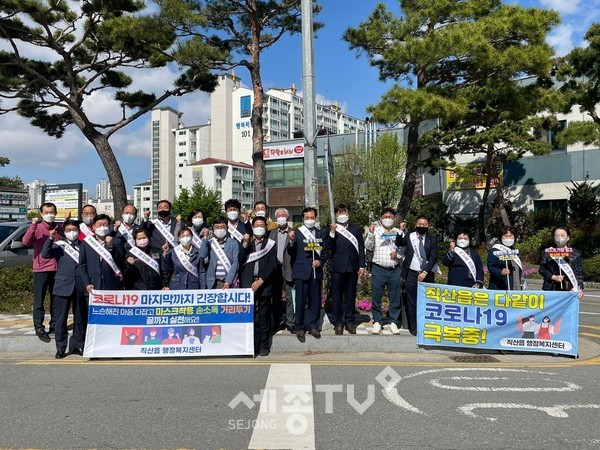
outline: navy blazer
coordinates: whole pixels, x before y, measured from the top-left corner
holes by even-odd
[[[241,244],[236,240],[227,235],[224,248],[225,253],[231,263],[231,270],[226,275],[225,281],[231,286],[236,280],[238,276],[239,260],[239,255]],[[203,259],[209,256],[209,263],[206,272],[206,285],[208,289],[212,289],[215,285],[216,281],[216,270],[218,259],[217,254],[212,250],[210,241],[204,241],[208,245],[202,245],[200,253],[200,257]]]
[[[192,265],[197,268],[198,272],[197,277],[190,273],[180,261],[176,254],[174,249],[170,249],[162,259],[161,266],[165,280],[169,280],[169,289],[174,290],[199,289],[205,289],[205,274],[203,270],[202,260],[199,249],[193,245],[190,245],[189,259]]]
[[[290,241],[287,250],[291,257],[292,273],[292,278],[300,280],[309,280],[313,275],[313,252],[304,250],[307,244],[303,241],[307,238],[301,233],[299,229],[295,230],[294,242]],[[321,262],[320,266],[316,268],[316,280],[323,280],[323,267],[328,258],[327,241],[325,234],[319,229],[313,227],[313,233],[316,239],[322,239],[322,249],[319,256],[315,251],[315,260],[317,259]]]
[[[275,244],[268,253],[258,260],[247,264],[246,262],[250,254],[256,251],[259,251],[265,247],[269,240],[266,236],[257,248],[256,243],[254,239],[250,242],[247,248],[242,247],[240,251],[240,288],[250,288],[254,281],[254,270],[257,263],[258,265],[258,276],[264,282],[261,286],[255,293],[255,297],[262,296],[264,297],[271,296],[272,291],[273,277],[277,268],[277,248]]]
[[[483,288],[484,282],[483,284],[484,277],[482,261],[478,253],[472,247],[462,248],[471,258],[474,263],[476,271],[476,279],[474,279],[467,265],[461,257],[450,251],[443,258],[442,263],[449,268],[448,277],[448,284],[456,286],[466,287],[470,288],[477,283],[478,287]]]
[[[78,275],[84,288],[90,284],[93,284],[95,290],[123,290],[123,285],[122,277],[118,277],[110,266],[105,261],[101,259],[97,252],[93,249],[83,240],[80,246],[80,269]],[[114,245],[109,251],[118,267],[122,267],[124,256],[122,250],[119,246]]]
[[[427,275],[424,280],[426,282],[434,282],[435,278],[435,274],[432,270],[438,261],[438,241],[436,237],[428,233],[425,235],[424,244],[427,263],[423,270],[427,271]],[[415,251],[410,240],[410,234],[405,231],[404,236],[398,235],[396,239],[396,247],[406,247],[404,260],[403,262],[401,275],[405,280],[410,268],[411,262],[414,255]]]
[[[118,245],[122,247],[122,251],[124,255],[128,249],[129,250],[131,246],[129,244],[126,237],[120,233],[116,227],[115,230],[115,235],[113,241],[114,245]],[[134,223],[130,229],[132,236],[135,231],[142,227],[139,225]]]
[[[568,277],[563,271],[564,279],[562,284],[554,281],[551,279],[553,275],[560,275],[560,270],[558,264],[555,260],[551,258],[544,252],[541,259],[539,270],[538,272],[543,276],[544,280],[542,289],[558,291],[563,290],[571,290],[573,287]],[[584,275],[582,265],[582,260],[581,251],[572,248],[573,252],[570,257],[565,257],[564,259],[572,268],[580,290],[584,290]]]
[[[150,235],[149,242],[149,246],[157,248],[162,248],[165,242],[167,242],[163,235],[156,228],[155,224],[150,220],[146,220],[144,219],[141,223],[141,228],[148,231]],[[181,222],[179,222],[173,217],[171,217],[169,224],[166,225],[173,235],[176,243],[178,241],[178,233],[182,226]]]
[[[488,252],[487,265],[490,276],[488,288],[494,290],[515,290],[514,281],[514,272],[517,271],[519,281],[521,277],[520,269],[518,265],[512,261],[502,261],[493,253],[498,251],[498,249],[492,248]],[[510,275],[502,275],[501,270],[507,267],[510,271]],[[519,286],[515,289],[520,290],[522,286]],[[509,283],[507,287],[507,277]]]
[[[350,272],[358,272],[359,268],[365,268],[365,252],[364,241],[361,229],[357,226],[353,224],[348,224],[347,230],[358,240],[358,252],[352,243],[337,231],[332,239],[329,230],[327,233],[328,237],[327,241],[330,258],[329,262],[331,272],[341,273]]]
[[[70,297],[76,289],[78,295],[84,294],[85,290],[77,276],[79,264],[68,255],[61,246],[57,245],[55,241],[51,239],[47,239],[42,248],[41,257],[49,259],[53,258],[57,260],[57,269],[52,293],[57,296]],[[80,248],[79,240],[72,243],[64,241],[78,249]]]

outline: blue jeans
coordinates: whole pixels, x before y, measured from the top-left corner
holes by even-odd
[[[381,323],[383,316],[381,307],[382,303],[382,297],[385,286],[387,286],[389,302],[389,314],[391,321],[399,327],[401,326],[401,298],[400,270],[398,266],[391,270],[387,270],[373,263],[371,271],[372,279],[372,307],[373,323],[377,322]]]

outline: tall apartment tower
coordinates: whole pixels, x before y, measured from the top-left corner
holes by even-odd
[[[151,122],[152,134],[151,138],[152,152],[151,156],[152,210],[155,216],[156,203],[160,200],[165,199],[172,200],[175,196],[175,190],[176,186],[175,179],[176,155],[175,135],[173,132],[178,126],[180,122],[181,114],[172,108],[168,107],[162,107],[152,110]]]

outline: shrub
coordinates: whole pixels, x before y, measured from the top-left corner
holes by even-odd
[[[548,247],[553,245],[552,236],[552,228],[543,228],[530,237],[526,238],[521,243],[517,243],[515,247],[519,250],[519,254],[522,261],[526,261],[532,264],[539,264],[543,250]]]
[[[591,281],[596,282],[600,282],[600,253],[590,258],[584,258],[582,262],[584,274],[584,282]]]
[[[28,266],[26,267],[19,267],[3,268],[0,272],[0,286],[2,286],[2,295],[0,298],[0,312],[12,314],[27,314],[32,312],[33,298],[33,279],[32,268]]]

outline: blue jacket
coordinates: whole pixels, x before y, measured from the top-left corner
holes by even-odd
[[[85,293],[85,290],[77,276],[79,264],[75,261],[64,251],[62,247],[56,244],[54,240],[47,239],[42,248],[41,256],[48,259],[53,258],[57,260],[57,270],[55,276],[54,287],[52,293],[57,296],[68,297],[76,290],[78,295]],[[71,244],[79,250],[80,245],[78,240]],[[65,240],[64,242],[70,243]]]
[[[291,256],[292,274],[292,278],[300,280],[309,280],[313,275],[313,252],[304,250],[307,244],[303,241],[307,238],[299,230],[295,230],[294,241],[289,243],[288,248],[288,252]],[[316,239],[322,239],[322,249],[319,256],[315,251],[315,260],[318,259],[322,264],[314,271],[317,280],[323,280],[323,267],[328,258],[327,244],[325,234],[317,228],[313,228],[313,233]]]
[[[99,254],[84,241],[82,241],[80,247],[80,265],[78,275],[84,288],[89,284],[93,285],[95,290],[123,290],[123,280],[115,274],[112,268],[105,261],[100,258]],[[124,260],[124,256],[120,246],[113,245],[112,249],[109,250],[118,268],[121,267]]]
[[[231,270],[226,275],[225,280],[231,287],[238,277],[239,261],[239,255],[241,244],[236,240],[227,235],[224,248],[225,253],[231,263]],[[206,285],[207,289],[213,289],[216,283],[216,271],[218,259],[216,252],[212,248],[210,241],[204,241],[208,244],[206,246],[202,245],[200,256],[203,259],[209,256],[209,262],[206,274]]]
[[[171,249],[164,255],[161,263],[161,267],[165,278],[169,280],[169,289],[174,290],[199,289],[205,289],[205,274],[203,270],[202,259],[200,256],[200,250],[193,245],[190,245],[189,259],[192,265],[198,269],[198,278],[188,271],[175,254],[175,250]]]
[[[470,247],[463,249],[471,258],[475,266],[476,274],[476,279],[474,279],[466,263],[457,255],[453,252],[448,252],[443,258],[442,263],[449,268],[448,277],[448,284],[456,286],[466,287],[470,288],[477,283],[478,287],[483,288],[484,284],[483,282],[484,276],[482,262],[477,252],[473,248]]]
[[[521,276],[520,270],[517,264],[510,261],[502,261],[493,253],[498,251],[497,249],[491,248],[488,253],[487,265],[490,276],[488,288],[494,290],[515,290],[514,282],[514,277],[517,276],[519,280]],[[511,273],[507,276],[501,274],[502,269],[506,268],[507,266]],[[516,290],[520,290],[522,286],[518,285]],[[509,282],[509,287],[507,287],[507,277]],[[513,273],[517,271],[516,275]]]

